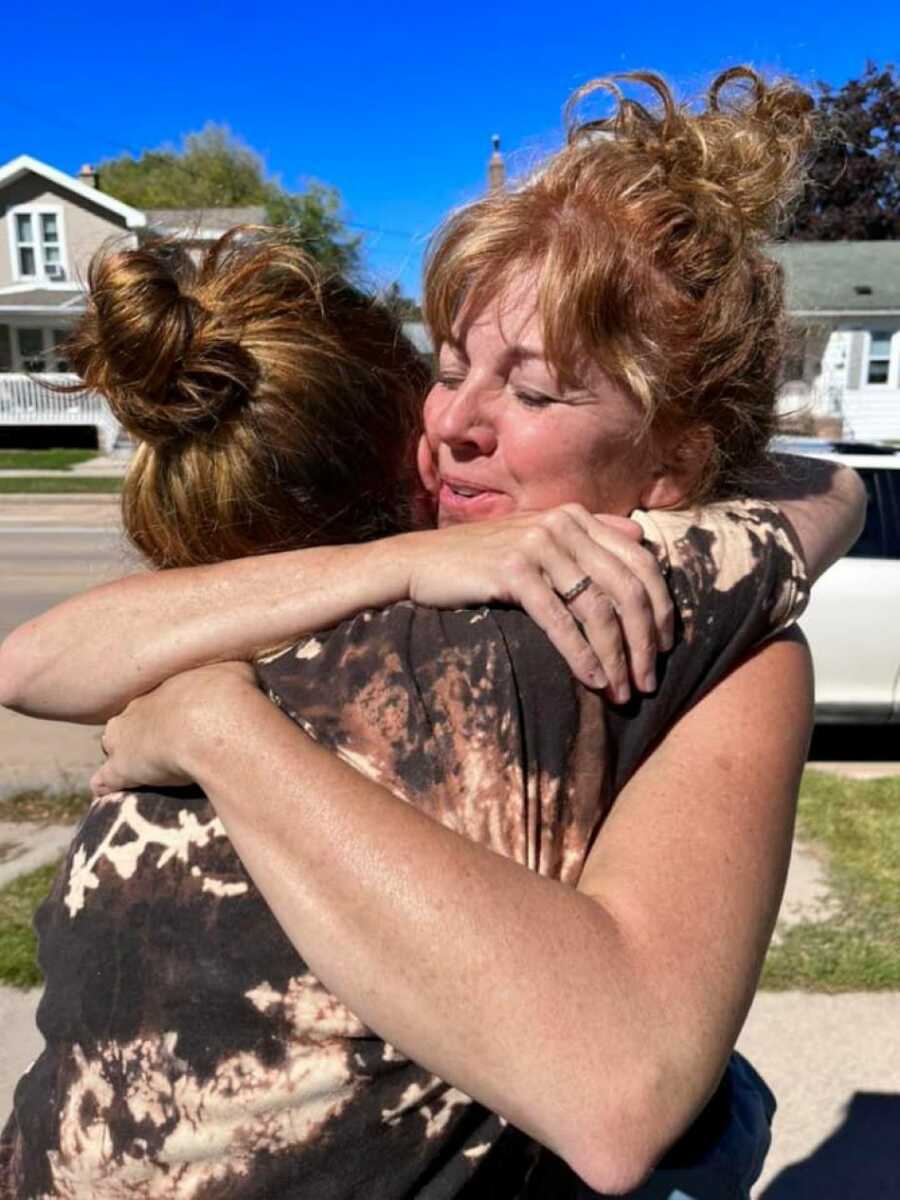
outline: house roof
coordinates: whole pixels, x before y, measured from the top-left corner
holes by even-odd
[[[146,214],[148,226],[156,232],[166,234],[187,233],[195,239],[210,240],[217,238],[236,225],[267,225],[267,214],[264,206],[247,206],[243,207],[220,207],[200,209],[147,209]]]
[[[769,250],[785,269],[787,309],[793,313],[863,314],[900,311],[900,241],[839,241],[835,242],[793,242],[776,244]]]
[[[83,183],[78,179],[37,160],[28,155],[23,154],[0,166],[0,188],[31,172],[89,202],[114,213],[124,218],[129,228],[143,227],[147,222],[144,213],[94,188]]]
[[[50,289],[35,288],[27,290],[12,289],[0,292],[0,315],[18,314],[25,315],[55,315],[64,316],[68,314],[76,315],[84,310],[84,293],[79,289]]]

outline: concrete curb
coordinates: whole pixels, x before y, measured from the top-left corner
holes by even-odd
[[[0,507],[6,504],[23,505],[78,504],[86,504],[97,503],[116,505],[120,503],[121,497],[119,493],[90,492],[75,492],[69,493],[62,492],[58,493],[8,493],[0,494]]]

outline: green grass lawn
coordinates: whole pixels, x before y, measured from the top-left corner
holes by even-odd
[[[24,822],[44,824],[67,824],[77,822],[89,806],[91,799],[89,791],[81,787],[65,785],[57,789],[40,788],[26,789],[4,796],[0,796],[0,822]]]
[[[69,470],[74,466],[96,457],[99,451],[82,449],[57,448],[42,450],[0,450],[0,470]]]
[[[118,477],[88,477],[64,475],[51,476],[0,477],[0,494],[35,494],[116,493],[121,491],[123,480]]]
[[[803,841],[817,848],[827,866],[831,888],[840,905],[838,914],[824,922],[795,925],[785,931],[782,943],[770,949],[761,985],[769,990],[804,989],[813,991],[900,990],[900,777],[868,781],[854,781],[807,770],[803,780],[797,830]],[[49,890],[56,866],[47,867],[21,878],[0,890],[0,982],[24,988],[40,983],[31,924],[34,911]],[[0,800],[0,821],[73,822],[78,819],[89,803],[88,793],[74,787],[55,791],[27,790]]]
[[[761,986],[770,990],[801,989],[820,991],[900,990],[900,777],[863,781],[849,780],[809,770],[804,776],[798,819],[798,834],[804,841],[818,849],[826,865],[832,893],[838,902],[839,911],[826,922],[798,924],[785,930],[782,943],[769,949]]]
[[[40,985],[43,979],[36,957],[36,940],[32,927],[34,912],[49,892],[58,864],[54,863],[16,879],[0,891],[0,982],[19,988],[28,988]]]
[[[53,863],[19,878],[0,890],[0,983],[22,988],[41,985],[42,977],[36,958],[36,941],[32,928],[33,914],[49,891],[59,863]],[[58,789],[28,789],[0,798],[0,822],[75,823],[90,804],[90,795],[84,788],[66,786]],[[0,862],[3,856],[3,850],[0,846]]]

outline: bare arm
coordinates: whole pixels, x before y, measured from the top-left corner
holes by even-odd
[[[112,756],[102,776],[114,787],[120,750],[134,761],[166,747],[167,769],[186,772],[207,790],[245,864],[287,933],[321,980],[387,1040],[556,1150],[594,1188],[612,1193],[636,1186],[713,1091],[747,1010],[777,911],[789,854],[796,789],[806,750],[811,703],[808,655],[800,642],[784,637],[755,654],[680,721],[624,789],[589,858],[579,891],[549,881],[444,828],[349,768],[310,740],[242,678],[215,667],[180,678],[135,704],[107,730]]]
[[[19,627],[0,646],[0,703],[32,716],[102,724],[132,700],[179,671],[228,659],[249,659],[265,647],[332,625],[368,606],[377,607],[391,603],[403,594],[393,562],[372,545],[307,549],[195,568],[136,574],[77,595]]]
[[[865,487],[856,472],[835,462],[804,456],[774,455],[775,470],[773,475],[760,485],[759,496],[775,501],[790,521],[802,546],[811,584],[851,547],[861,533],[865,519],[866,499]]]
[[[514,519],[505,526],[522,535],[525,541],[495,540],[485,526],[402,536],[365,545],[300,550],[197,568],[136,575],[76,596],[17,629],[0,646],[0,703],[33,716],[98,724],[121,712],[128,702],[175,674],[207,663],[251,658],[261,649],[328,627],[367,607],[381,607],[407,597],[435,606],[452,607],[496,601],[520,604],[550,636],[578,678],[591,686],[603,686],[607,677],[619,702],[627,698],[629,657],[637,686],[652,690],[656,652],[670,644],[673,609],[651,563],[620,529],[592,525],[584,538],[585,512],[574,522],[563,519],[578,506]],[[820,460],[780,455],[781,470],[758,489],[781,506],[797,531],[812,581],[853,544],[865,518],[865,491],[855,472]],[[622,628],[594,591],[565,611],[547,584],[547,576],[565,587],[587,573],[616,604]],[[582,621],[585,636],[573,625],[572,616]],[[567,561],[575,572],[564,576]],[[630,654],[622,654],[623,636]]]
[[[519,604],[546,632],[578,678],[590,686],[615,686],[620,702],[627,698],[629,657],[636,682],[650,690],[658,647],[670,648],[673,606],[652,554],[639,545],[640,527],[624,518],[598,518],[574,506],[438,531],[416,532],[361,545],[304,549],[195,568],[142,573],[94,589],[64,602],[14,631],[0,647],[0,703],[32,716],[100,724],[170,676],[212,662],[250,659],[263,650],[334,625],[366,608],[381,608],[408,597],[428,606],[451,608],[491,602]],[[568,608],[557,595],[585,576],[593,577],[615,604],[615,611],[590,590]]]

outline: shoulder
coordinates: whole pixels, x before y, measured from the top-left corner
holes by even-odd
[[[669,578],[674,599],[688,619],[700,608],[707,610],[751,607],[754,595],[766,616],[770,633],[800,616],[808,600],[809,588],[804,557],[792,526],[775,503],[755,499],[725,501],[692,510],[661,510],[633,513]]]

